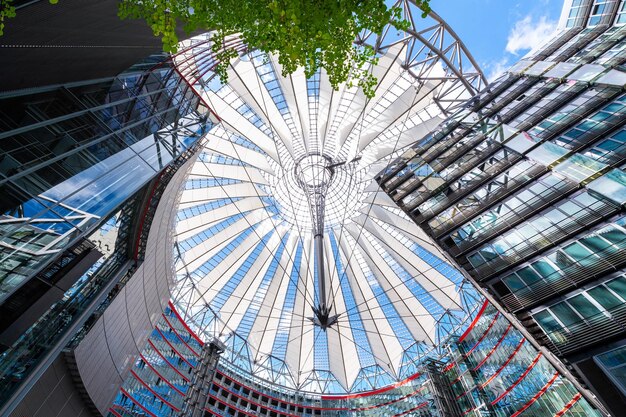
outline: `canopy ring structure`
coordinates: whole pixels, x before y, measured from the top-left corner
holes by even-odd
[[[207,341],[216,336],[227,345],[220,364],[276,389],[327,394],[368,391],[408,378],[425,359],[441,356],[447,339],[465,330],[483,299],[412,220],[380,188],[374,179],[379,173],[393,168],[390,162],[401,156],[411,159],[416,153],[407,147],[422,137],[427,145],[436,127],[486,84],[484,76],[458,36],[434,11],[426,19],[411,0],[397,1],[410,25],[406,33],[386,25],[381,35],[362,32],[354,42],[372,46],[380,60],[369,68],[378,81],[375,98],[368,99],[359,88],[342,85],[334,91],[323,69],[308,79],[301,70],[283,77],[278,57],[247,48],[238,36],[228,36],[225,42],[240,53],[228,68],[228,82],[224,85],[214,73],[215,64],[209,33],[184,41],[173,59],[181,76],[199,92],[204,102],[220,120],[209,132],[180,194],[174,242],[173,303],[195,332]],[[408,168],[425,177],[434,170],[423,160]],[[429,177],[422,186],[433,190],[444,182],[443,178]]]

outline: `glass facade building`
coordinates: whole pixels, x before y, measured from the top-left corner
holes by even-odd
[[[424,362],[414,374],[399,382],[370,391],[341,395],[322,395],[281,388],[268,381],[248,375],[225,361],[220,362],[211,380],[203,416],[269,416],[273,417],[316,416],[421,416],[425,417],[468,416],[477,417],[570,415],[579,417],[600,416],[567,379],[563,377],[494,306],[485,301],[465,331],[448,339],[443,345],[446,352],[436,359]],[[179,416],[204,343],[189,327],[171,303],[160,320],[109,410],[109,417],[149,416],[154,417],[174,417]]]
[[[623,89],[626,82],[626,28],[622,18],[624,2],[612,1],[567,1],[560,34],[519,62],[431,134],[420,139],[378,177],[379,184],[400,206],[478,285],[486,289],[505,310],[516,315],[532,337],[575,370],[579,378],[600,396],[617,416],[625,402],[619,355],[624,352],[625,334],[621,311],[624,307],[626,235],[624,212],[626,185],[626,97]]]
[[[550,417],[619,415],[626,390],[626,257],[626,93],[624,0],[566,0],[560,31],[548,44],[525,57],[490,86],[454,30],[433,11],[425,19],[412,0],[402,0],[403,16],[411,23],[406,31],[386,28],[380,34],[363,31],[355,42],[371,46],[379,59],[367,68],[378,79],[373,99],[348,83],[334,90],[324,69],[308,78],[301,69],[283,77],[278,56],[248,50],[237,35],[227,37],[222,46],[236,49],[225,83],[215,72],[216,56],[210,32],[182,41],[175,55],[155,55],[114,77],[0,93],[0,415],[12,417],[124,417],[289,416]]]
[[[145,201],[157,200],[158,179],[166,180],[193,153],[194,147],[212,123],[208,109],[178,74],[164,56],[155,56],[113,78],[6,93],[0,96],[1,123],[0,156],[1,229],[0,238],[0,336],[2,351],[0,366],[2,385],[0,397],[4,401],[56,351],[60,351],[98,308],[103,309],[108,298],[112,298],[123,282],[123,277],[141,261],[140,243],[142,234],[137,231],[137,220],[150,211]]]

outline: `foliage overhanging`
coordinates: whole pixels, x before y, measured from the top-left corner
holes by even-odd
[[[357,85],[362,88],[366,96],[373,97],[377,80],[367,69],[378,61],[372,48],[365,45],[355,45],[354,41],[362,30],[367,30],[380,34],[385,26],[390,23],[399,30],[407,30],[409,22],[402,19],[400,7],[388,8],[383,0],[121,0],[119,12],[120,17],[144,19],[156,35],[162,38],[164,50],[173,53],[177,50],[178,39],[176,32],[177,25],[183,23],[185,31],[212,30],[212,48],[219,63],[215,69],[222,82],[227,82],[227,69],[230,62],[238,54],[234,47],[225,47],[225,39],[231,35],[240,34],[242,42],[249,48],[277,55],[284,76],[292,73],[302,66],[308,78],[320,68],[324,68],[334,89],[342,83],[351,80],[357,80]],[[415,0],[416,5],[422,10],[424,17],[430,11],[429,0]]]
[[[354,79],[367,97],[373,97],[377,81],[369,69],[377,60],[374,50],[366,45],[355,45],[354,41],[359,33],[365,30],[380,34],[385,26],[390,23],[399,30],[406,30],[410,23],[402,18],[402,9],[398,7],[388,8],[383,0],[120,0],[118,15],[122,18],[144,19],[156,36],[161,36],[164,51],[173,53],[177,51],[178,39],[176,29],[180,23],[188,33],[198,30],[212,30],[212,49],[218,62],[215,71],[223,83],[227,81],[227,69],[230,61],[239,54],[234,46],[226,46],[225,38],[237,34],[249,50],[257,49],[263,52],[276,54],[284,77],[290,74],[302,66],[308,78],[321,68],[325,70],[334,89],[346,81],[351,87]],[[6,19],[16,16],[11,0],[0,0],[0,35],[2,35]],[[430,10],[430,0],[413,0],[426,16]],[[49,0],[53,5],[59,0]]]

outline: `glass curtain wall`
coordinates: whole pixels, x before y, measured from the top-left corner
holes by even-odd
[[[136,261],[136,244],[131,236],[147,183],[171,169],[212,125],[208,109],[197,95],[162,56],[155,56],[114,78],[8,93],[0,95],[0,196],[0,297],[3,332],[18,324],[27,329],[17,338],[6,343],[0,361],[1,401],[5,400],[28,376],[35,365],[59,342],[68,339],[78,327],[115,286],[115,280]],[[84,270],[70,282],[62,281],[67,268],[81,253],[88,250],[96,254]],[[37,317],[31,312],[34,305],[38,306]]]

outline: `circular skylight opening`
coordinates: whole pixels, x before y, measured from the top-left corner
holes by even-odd
[[[333,171],[331,167],[331,161],[326,157],[319,155],[309,155],[299,161],[296,167],[296,176],[300,185],[304,189],[322,189],[328,186],[333,176]]]

